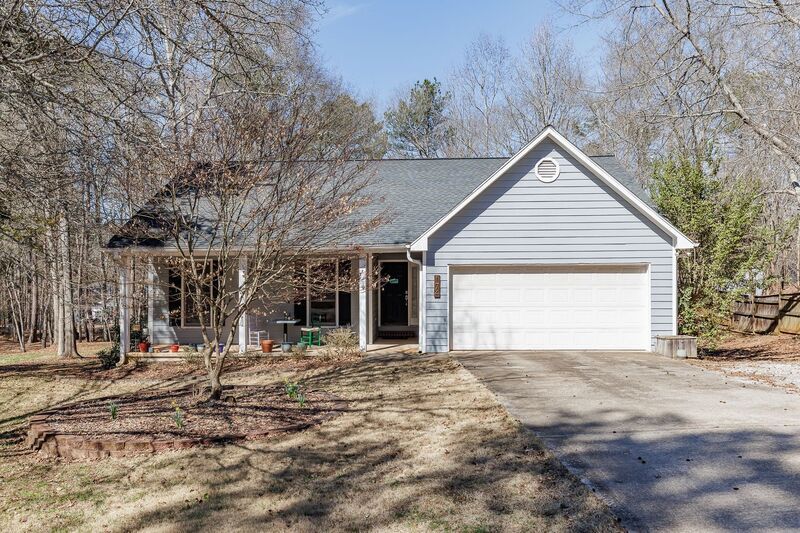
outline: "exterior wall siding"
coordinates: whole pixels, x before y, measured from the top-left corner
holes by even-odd
[[[606,264],[645,263],[650,265],[651,281],[651,335],[671,334],[673,330],[673,249],[671,238],[637,211],[578,162],[551,142],[544,141],[429,238],[426,271],[426,352],[441,352],[449,350],[449,267],[458,265],[571,264]],[[542,157],[551,157],[559,163],[560,175],[553,183],[541,183],[534,174],[534,166]],[[441,275],[441,298],[433,298],[434,277]]]

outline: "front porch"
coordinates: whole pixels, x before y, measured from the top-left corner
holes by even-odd
[[[275,301],[274,295],[266,294],[251,303],[245,315],[237,322],[232,342],[240,353],[260,350],[260,340],[271,339],[277,347],[284,340],[284,325],[275,321],[287,319],[295,323],[285,325],[286,339],[293,344],[300,340],[303,327],[319,328],[324,339],[325,332],[335,328],[349,328],[358,333],[360,350],[369,352],[395,348],[419,350],[419,331],[423,296],[419,290],[423,285],[420,263],[407,253],[389,250],[362,254],[358,256],[340,256],[331,260],[329,268],[335,270],[337,276],[353,276],[354,283],[324,291],[312,290],[312,277],[306,269],[306,292],[290,301]],[[174,345],[201,347],[204,341],[198,321],[192,314],[184,289],[185,284],[169,266],[166,258],[150,257],[145,263],[146,324],[131,324],[133,282],[131,271],[134,257],[127,257],[120,275],[120,350],[123,362],[129,352],[138,350],[131,342],[132,326],[148,337],[152,346],[164,347]],[[233,292],[245,284],[248,273],[247,257],[241,257],[237,270],[227,269],[236,273],[219,282]],[[179,352],[166,356],[153,354],[147,358],[170,360],[181,356]]]

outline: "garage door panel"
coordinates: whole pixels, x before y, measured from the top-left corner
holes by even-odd
[[[513,350],[542,349],[649,349],[649,302],[647,272],[644,266],[594,267],[559,267],[526,267],[464,270],[458,269],[453,272],[452,321],[453,349],[508,349]]]

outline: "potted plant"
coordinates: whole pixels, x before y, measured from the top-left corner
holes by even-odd
[[[273,340],[269,339],[265,339],[261,340],[261,348],[263,353],[271,353],[273,349],[273,344],[274,344]]]
[[[150,347],[150,343],[148,339],[148,337],[142,337],[139,342],[138,345],[139,352],[143,353],[147,353],[148,352]]]
[[[170,351],[173,352],[178,352],[180,349],[180,345],[176,343],[170,346]]]
[[[305,354],[307,349],[308,345],[305,341],[299,341],[296,345],[296,350],[298,354]]]
[[[292,346],[291,342],[286,341],[281,343],[281,351],[284,353],[288,353],[292,350]]]

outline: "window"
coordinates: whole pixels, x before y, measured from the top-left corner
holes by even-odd
[[[173,327],[180,327],[183,325],[182,318],[183,314],[182,311],[183,307],[182,302],[182,277],[180,271],[174,268],[170,268],[168,278],[168,301],[169,325]]]
[[[210,281],[204,282],[200,288],[201,294],[200,298],[197,297],[197,285],[193,276],[188,276],[179,268],[173,267],[169,269],[168,280],[168,301],[169,325],[175,327],[200,327],[201,306],[205,304],[206,324],[213,318],[213,309],[210,301],[214,296],[219,283],[219,278],[216,266],[216,262],[212,261],[205,271],[206,276]],[[203,265],[197,265],[198,273],[203,273]]]
[[[347,282],[351,274],[351,260],[323,263],[311,265],[298,265],[297,271],[301,273],[300,278],[305,280],[305,295],[296,299],[294,303],[294,318],[300,320],[301,324],[316,326],[334,326],[347,325],[351,323],[351,295],[348,289]]]

